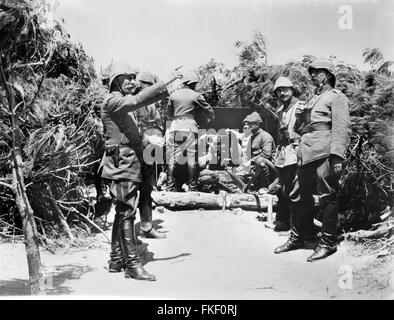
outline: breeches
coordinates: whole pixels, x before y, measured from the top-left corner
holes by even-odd
[[[330,166],[329,159],[325,158],[313,162],[297,168],[296,181],[293,189],[290,195],[291,200],[293,204],[293,217],[302,219],[309,229],[313,227],[314,207],[314,202],[313,195],[316,194],[319,196],[320,206],[320,210],[322,214],[322,232],[328,234],[335,235],[338,218],[337,194],[339,187],[338,177]]]
[[[117,214],[121,215],[122,219],[135,218],[135,214],[138,203],[138,196],[139,182],[112,180],[110,186],[110,191],[111,195],[115,198],[116,202],[115,210]]]
[[[313,201],[313,195],[317,193],[322,202],[327,201],[335,201],[339,186],[338,177],[331,168],[328,158],[317,160],[306,165],[298,167],[297,171],[295,184],[290,196],[293,203],[301,203]]]
[[[278,193],[278,208],[279,208],[277,216],[278,221],[286,222],[290,220],[290,209],[291,205],[290,194],[293,189],[293,186],[295,182],[295,177],[297,168],[297,164],[286,166],[281,168],[277,167],[277,170],[281,187]]]
[[[167,164],[171,165],[178,164],[182,165],[187,163],[189,167],[193,167],[197,162],[197,133],[191,132],[175,131],[173,132],[169,132],[166,140],[167,145],[166,156]]]

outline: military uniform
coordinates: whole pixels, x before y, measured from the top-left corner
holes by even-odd
[[[350,141],[350,122],[348,98],[338,90],[332,89],[316,95],[305,105],[304,113],[310,114],[310,122],[300,130],[301,138],[298,151],[298,165],[295,184],[291,196],[293,204],[293,220],[300,223],[294,226],[302,240],[304,236],[302,229],[313,229],[314,205],[313,194],[319,195],[320,204],[322,215],[322,237],[320,241],[321,245],[335,249],[337,221],[338,217],[337,194],[339,187],[338,177],[333,170],[330,164],[330,157],[335,155],[345,160],[345,153]]]
[[[348,98],[338,90],[333,89],[314,96],[304,107],[303,113],[310,113],[310,122],[299,131],[302,135],[299,146],[298,153],[298,171],[296,184],[292,193],[292,200],[296,210],[303,212],[304,217],[310,221],[304,222],[311,227],[313,226],[313,215],[312,213],[314,205],[313,194],[318,194],[320,197],[320,203],[323,208],[330,207],[324,211],[323,220],[323,232],[333,235],[336,233],[337,215],[336,195],[339,188],[338,178],[331,168],[329,161],[329,157],[333,155],[345,159],[345,153],[350,142],[350,122]]]
[[[137,123],[132,111],[152,103],[169,95],[164,82],[160,82],[134,95],[124,95],[118,91],[111,91],[103,102],[101,109],[101,117],[104,129],[104,154],[99,168],[102,177],[111,181],[110,188],[111,195],[115,198],[116,202],[115,210],[116,212],[112,230],[111,248],[109,268],[109,272],[119,272],[124,268],[126,277],[144,280],[155,280],[155,277],[146,272],[142,265],[136,249],[136,240],[134,226],[135,213],[137,205],[139,184],[142,180],[141,173],[141,165],[143,160],[141,139],[139,135]],[[110,89],[115,78],[120,75],[132,75],[133,70],[124,63],[116,63],[113,68],[109,85]]]
[[[151,104],[151,103],[168,95],[167,89],[162,81],[146,89],[135,96],[124,96],[120,93],[116,91],[109,94],[104,101],[101,110],[101,114],[104,130],[105,148],[106,152],[101,162],[102,177],[111,180],[124,181],[141,182],[141,172],[142,146],[137,123],[135,117],[129,112],[140,107]]]
[[[203,112],[208,119],[213,119],[213,109],[205,100],[203,96],[190,88],[184,87],[172,93],[167,106],[167,115],[169,119],[172,119],[171,124],[168,130],[166,139],[167,153],[167,188],[170,192],[175,190],[175,183],[174,172],[177,164],[183,164],[187,163],[188,169],[188,183],[191,191],[195,190],[197,183],[198,174],[197,161],[197,145],[198,127],[195,118],[196,112]],[[186,150],[186,157],[183,155]]]
[[[259,126],[255,132],[249,130],[239,137],[242,144],[242,161],[240,166],[235,170],[235,174],[245,176],[249,173],[254,174],[248,184],[248,188],[253,186],[254,191],[256,191],[262,187],[267,187],[269,184],[270,171],[267,162],[272,161],[275,144],[273,137],[267,132],[260,127]],[[260,116],[256,111],[246,116],[243,122],[256,123],[261,124],[262,120]]]
[[[316,87],[315,95],[301,108],[296,109],[296,120],[294,129],[301,135],[298,152],[296,179],[294,187],[290,195],[293,205],[291,216],[291,232],[288,241],[281,246],[275,249],[275,253],[280,253],[304,247],[305,227],[313,228],[314,208],[313,194],[319,195],[320,205],[322,216],[322,235],[313,254],[306,259],[310,262],[324,258],[336,252],[336,231],[338,216],[337,194],[339,187],[338,175],[341,168],[341,163],[345,158],[345,153],[350,142],[350,126],[349,103],[348,98],[338,90],[334,89],[335,83],[334,65],[328,60],[316,60],[309,66],[308,70]]]
[[[291,206],[290,193],[292,191],[297,167],[297,155],[299,136],[293,129],[296,118],[296,110],[299,106],[299,102],[297,98],[293,97],[286,111],[283,106],[278,110],[279,122],[277,138],[278,137],[277,145],[278,145],[275,155],[274,164],[277,169],[278,174],[281,187],[278,193],[278,212],[276,218],[277,224],[276,228],[283,228],[287,230],[289,229],[290,221],[290,210]]]
[[[153,162],[148,161],[147,157],[145,155],[142,165],[142,181],[140,185],[140,197],[138,205],[141,221],[141,228],[145,233],[146,237],[153,227],[152,216],[152,199],[151,194],[153,189],[155,172],[155,166]],[[142,142],[143,150],[146,151],[152,146],[150,142],[150,133],[154,133],[158,137],[162,137],[161,131],[158,128],[158,122],[161,118],[154,104],[152,104],[136,110],[135,109],[134,114],[137,119],[139,128],[139,132]]]

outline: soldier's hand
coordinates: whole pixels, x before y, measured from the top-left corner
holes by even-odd
[[[329,161],[330,161],[330,165],[335,174],[338,175],[342,172],[343,166],[343,159],[338,156],[334,155],[331,155]]]
[[[166,86],[167,86],[173,82],[178,79],[182,79],[183,78],[183,74],[181,72],[177,71],[176,71],[172,73],[170,78],[169,80],[165,82]]]
[[[177,79],[182,79],[184,75],[183,74],[183,73],[178,71],[174,71],[172,74],[173,77]]]

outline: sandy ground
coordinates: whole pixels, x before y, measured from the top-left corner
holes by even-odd
[[[144,242],[140,248],[146,263],[145,268],[157,277],[157,282],[138,281],[124,278],[122,273],[109,273],[106,268],[109,255],[109,244],[105,244],[103,234],[96,235],[96,242],[89,248],[71,248],[58,250],[56,255],[41,249],[41,254],[49,295],[67,295],[82,297],[98,298],[165,299],[394,299],[394,260],[392,256],[380,258],[373,255],[360,255],[359,250],[348,243],[342,243],[336,254],[324,260],[313,263],[306,262],[306,257],[312,253],[311,249],[300,250],[278,255],[273,254],[274,248],[285,241],[288,236],[278,234],[265,227],[265,223],[256,220],[257,213],[244,211],[236,214],[230,211],[199,211],[177,212],[154,213],[155,222],[160,230],[167,233],[167,238],[161,240],[140,238]],[[28,295],[28,272],[24,245],[20,243],[0,243],[0,296]],[[341,280],[341,270],[349,270],[353,282],[345,282],[353,288],[344,289]]]

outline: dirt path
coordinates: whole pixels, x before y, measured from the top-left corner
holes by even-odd
[[[380,299],[393,298],[394,287],[393,274],[394,266],[392,257],[381,258],[377,261],[374,256],[354,256],[354,247],[342,243],[337,253],[326,260],[313,263],[305,262],[312,250],[301,250],[279,255],[273,254],[274,248],[286,240],[286,236],[278,235],[256,219],[257,214],[252,212],[244,212],[237,214],[231,212],[209,211],[175,212],[166,211],[164,214],[156,213],[154,217],[162,231],[167,232],[167,239],[159,240],[141,239],[145,244],[140,248],[147,262],[146,269],[157,277],[157,282],[148,282],[124,279],[122,274],[111,274],[106,270],[109,253],[109,244],[103,244],[103,235],[96,235],[98,248],[61,250],[55,255],[42,250],[42,259],[49,288],[48,294],[66,295],[152,299],[160,298],[173,299]],[[27,293],[27,266],[23,243],[0,243],[0,295],[23,295]],[[339,287],[340,268],[350,268],[353,272],[353,290],[344,290]]]

